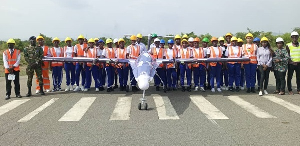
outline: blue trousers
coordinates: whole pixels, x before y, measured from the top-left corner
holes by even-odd
[[[212,66],[209,68],[211,68],[209,72],[210,72],[210,84],[213,89],[214,87],[214,78],[216,78],[217,88],[220,88],[220,75],[222,74],[220,74],[222,66],[221,66],[218,62],[216,66]]]
[[[130,73],[131,86],[136,86],[137,83],[134,77],[131,66],[129,67]],[[133,80],[133,78],[134,78],[134,79]]]
[[[114,67],[112,66],[106,66],[105,68],[107,76],[107,82],[108,80],[107,86],[108,88],[112,87],[112,86],[114,83],[114,74],[115,76]]]
[[[76,63],[75,72],[75,77],[76,85],[79,86],[80,85],[79,82],[80,75],[81,73],[81,78],[82,80],[81,85],[84,86],[85,85],[85,81],[86,77],[85,76],[85,72],[83,68],[83,66],[78,63]]]
[[[117,68],[118,73],[119,77],[119,80],[120,86],[126,86],[127,85],[128,77],[128,71],[129,67],[124,67],[122,68]]]
[[[187,64],[182,64],[181,62],[180,67],[180,80],[181,86],[184,86],[184,82],[185,74],[186,74],[187,81],[187,85],[190,86],[191,84],[191,69],[189,69]]]
[[[229,87],[233,87],[233,82],[235,82],[236,87],[239,87],[240,86],[241,72],[241,64],[239,63],[232,64],[228,63],[227,66],[228,66],[229,74]]]
[[[250,63],[248,64],[244,64],[245,71],[246,83],[247,88],[253,88],[255,87],[256,79],[256,72],[257,64],[254,64]]]
[[[243,68],[241,68],[241,73],[240,86],[243,87],[244,87],[245,83],[245,69]]]
[[[61,88],[61,86],[63,75],[62,70],[62,66],[54,66],[56,67],[52,67],[52,72],[53,86],[55,88]]]
[[[200,82],[200,87],[204,87],[204,86],[206,79],[206,70],[204,65],[200,64],[199,67],[195,68],[194,69],[194,81],[195,87],[198,86],[199,86],[199,80]]]
[[[225,85],[227,88],[229,79],[228,73],[228,69],[222,69],[221,72],[220,81],[220,85],[223,86],[224,84],[225,81]]]
[[[75,65],[72,63],[66,63],[65,62],[64,67],[66,74],[66,84],[68,87],[71,83],[72,87],[75,83]]]
[[[177,79],[177,73],[175,68],[168,68],[167,71],[167,79],[168,87],[170,88],[171,87],[175,88],[176,87]]]
[[[163,84],[166,85],[166,73],[164,69],[162,68],[158,68],[156,69],[157,75],[155,73],[154,80],[155,86],[159,86],[161,82],[162,79]]]
[[[99,82],[99,87],[101,87],[105,86],[105,83],[106,73],[104,68],[100,68],[99,71],[99,79],[98,77],[100,84]]]
[[[257,77],[258,87],[260,87],[259,83],[261,78],[261,74],[258,68],[256,71]]]
[[[99,74],[99,67],[95,65],[93,65],[90,67],[86,66],[85,68],[86,82],[85,87],[86,89],[90,89],[91,83],[92,80],[91,79],[92,77],[91,76],[92,74],[95,84],[95,88],[99,88],[100,87]]]

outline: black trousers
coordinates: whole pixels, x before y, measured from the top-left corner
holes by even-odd
[[[14,82],[15,88],[15,93],[16,95],[20,95],[20,90],[19,75],[19,71],[13,71],[13,73],[15,76],[15,80],[12,82]],[[6,95],[10,95],[9,96],[11,95],[11,87],[12,89],[11,83],[12,81],[10,80],[8,80],[8,73],[5,73],[6,85]]]
[[[281,72],[276,70],[274,70],[274,74],[276,79],[276,90],[281,92],[285,92],[286,82],[285,78],[286,76],[286,70],[285,72]]]
[[[258,66],[259,72],[260,70],[261,78],[259,82],[261,90],[263,89],[266,90],[268,85],[269,79],[270,68],[271,69],[269,66],[264,72],[263,67],[264,66]]]
[[[299,63],[296,65],[289,64],[288,66],[288,70],[287,83],[288,91],[292,91],[292,85],[291,81],[293,76],[294,70],[296,73],[296,77],[297,91],[300,91],[300,63]]]

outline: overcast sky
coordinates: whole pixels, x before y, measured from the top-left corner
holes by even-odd
[[[293,28],[300,26],[300,0],[25,0],[1,0],[0,11],[0,16],[1,20],[0,27],[0,40],[6,40],[9,38],[16,38],[27,39],[32,35],[36,35],[42,33],[50,37],[58,37],[63,40],[68,36],[74,38],[81,34],[88,38],[101,36],[116,38],[123,37],[124,34],[134,34],[141,33],[144,35],[151,33],[156,33],[160,35],[174,34],[194,31],[197,35],[208,33],[217,37],[229,32],[235,33],[241,31],[247,31],[247,27],[253,30],[277,32],[275,33],[291,32]]]

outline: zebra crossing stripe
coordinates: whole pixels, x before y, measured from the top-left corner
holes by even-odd
[[[24,103],[30,100],[31,99],[25,99],[21,100],[14,100],[0,107],[0,116],[10,111]]]
[[[179,118],[169,99],[169,98],[165,96],[161,97],[163,96],[154,96],[153,98],[155,103],[157,112],[158,112],[158,116],[160,120],[167,120],[172,119],[174,120],[179,119]]]
[[[200,95],[191,95],[190,97],[192,101],[199,109],[208,119],[230,119],[225,115],[218,109],[212,104],[202,96]]]
[[[60,118],[59,121],[79,121],[89,108],[92,104],[96,98],[97,97],[84,97],[80,99],[66,114],[65,112],[65,115]]]
[[[115,108],[110,118],[110,120],[128,120],[130,119],[130,115],[131,105],[132,97],[119,97],[117,102],[115,106]]]
[[[235,103],[236,104],[250,113],[254,115],[259,118],[276,118],[276,117],[271,115],[263,110],[252,104],[248,102],[237,96],[228,96],[228,99]]]
[[[51,99],[44,104],[42,105],[38,108],[33,111],[18,121],[19,122],[26,122],[30,120],[35,116],[41,112],[56,101],[57,100],[60,98],[53,98]]]
[[[299,114],[300,114],[300,107],[296,105],[286,101],[282,99],[278,98],[274,96],[261,96],[269,100],[282,106],[290,110]]]

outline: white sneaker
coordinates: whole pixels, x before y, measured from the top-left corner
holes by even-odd
[[[213,88],[212,87],[211,92],[215,92],[215,89]]]
[[[241,90],[244,90],[246,88],[242,87],[241,86]]]
[[[87,92],[89,90],[86,88],[82,91]]]
[[[200,91],[205,92],[205,91],[204,87],[200,87]]]
[[[51,91],[48,89],[46,89],[47,94],[49,92]]]
[[[194,91],[198,91],[198,86],[196,86]]]
[[[268,95],[268,93],[265,89],[264,91],[264,94],[267,95]]]
[[[217,88],[218,93],[219,92],[222,92],[221,88]]]
[[[259,91],[259,96],[262,96],[263,95],[262,91]]]
[[[66,86],[65,92],[66,91],[70,91],[70,86]]]
[[[79,86],[75,86],[77,87],[72,91],[80,91],[81,90]]]
[[[222,90],[226,90],[226,87],[224,86],[221,87]]]
[[[95,91],[98,92],[99,90],[99,88],[96,88]]]
[[[73,90],[73,86],[71,84],[69,88],[70,88],[70,92],[71,91]]]
[[[39,94],[40,92],[40,90],[36,90],[36,94]]]
[[[83,86],[80,87],[81,91],[84,91],[85,90]]]

